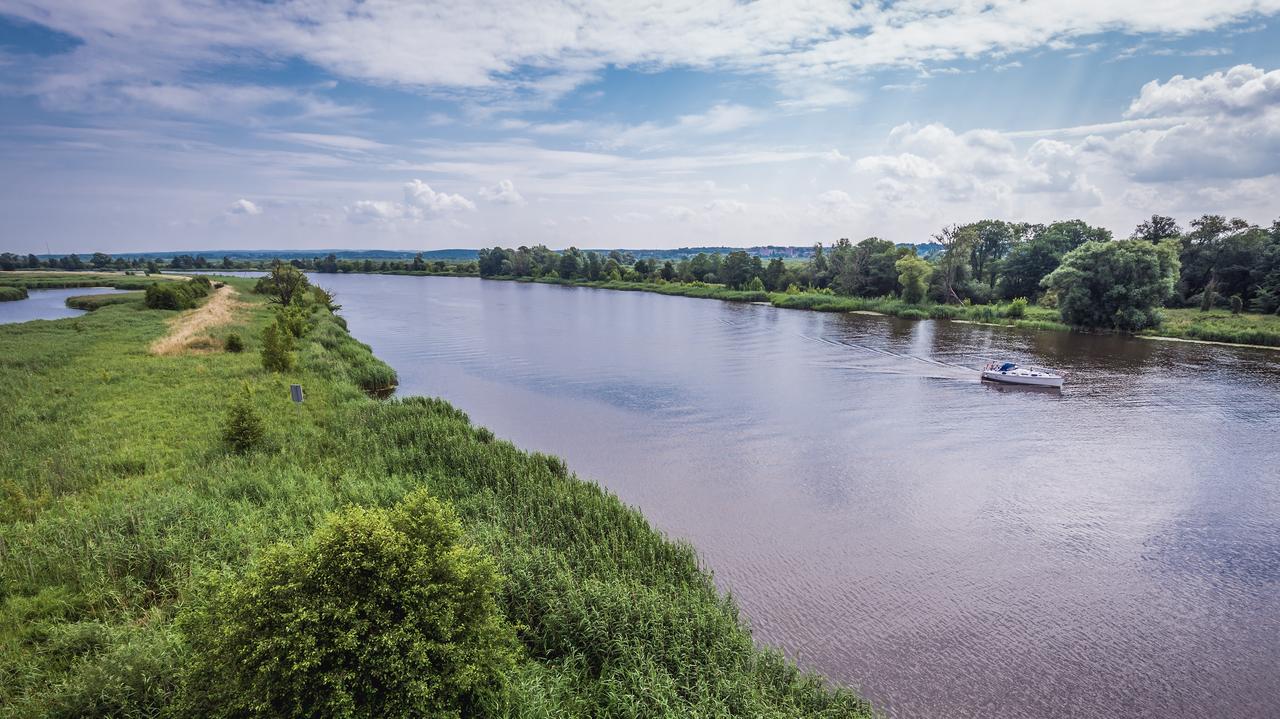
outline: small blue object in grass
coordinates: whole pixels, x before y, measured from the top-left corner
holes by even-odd
[[[302,403],[304,398],[301,385],[295,384],[291,384],[290,389],[292,400],[296,403]]]

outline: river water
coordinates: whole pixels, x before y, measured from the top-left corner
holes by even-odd
[[[721,587],[736,596],[759,641],[781,647],[802,665],[856,688],[893,717],[1280,717],[1280,352],[845,314],[827,314],[659,295],[467,279],[347,275],[315,278],[336,292],[352,332],[399,371],[402,394],[441,395],[517,445],[563,456],[578,474],[608,487],[669,534],[691,540]],[[1069,384],[1058,394],[982,385],[974,370],[990,358],[1011,358],[1066,370]]]
[[[125,291],[106,287],[83,287],[60,289],[36,289],[28,290],[28,299],[0,302],[0,324],[18,323],[39,319],[59,319],[83,315],[85,311],[67,307],[65,303],[67,298],[77,296],[120,293]]]

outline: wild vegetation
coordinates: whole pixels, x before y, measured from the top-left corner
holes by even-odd
[[[28,298],[28,293],[25,287],[0,286],[0,301],[14,301]]]
[[[560,460],[504,443],[443,401],[417,397],[379,402],[360,388],[364,377],[395,377],[308,291],[284,306],[252,292],[252,280],[232,280],[246,301],[233,322],[211,329],[217,347],[237,333],[246,351],[161,355],[147,353],[176,311],[147,309],[142,302],[112,305],[80,318],[0,326],[0,380],[7,394],[0,422],[0,706],[0,717],[167,716],[693,716],[822,717],[868,716],[865,703],[755,646],[732,601],[718,593],[691,548],[657,534],[642,517],[596,485],[574,477]],[[262,334],[270,326],[294,338],[291,368],[274,372],[261,366]],[[306,402],[291,402],[289,384],[305,386]]]
[[[105,306],[120,304],[135,304],[144,299],[145,293],[136,291],[116,294],[99,294],[68,297],[64,302],[68,307],[87,311],[93,311]]]
[[[1133,331],[1159,327],[1166,309],[1197,306],[1206,312],[1215,308],[1274,315],[1280,311],[1280,220],[1266,228],[1210,215],[1194,220],[1185,233],[1172,219],[1158,216],[1140,224],[1128,240],[1114,240],[1110,232],[1075,219],[1043,225],[990,220],[945,228],[935,236],[931,254],[921,258],[913,246],[900,246],[874,237],[855,244],[843,239],[830,248],[817,244],[807,262],[765,261],[744,251],[697,256],[679,261],[636,260],[617,250],[606,255],[571,248],[559,254],[541,246],[481,249],[477,268],[481,277],[522,279],[743,301],[770,301],[774,306],[832,311],[876,311],[908,318],[944,317],[1043,328],[1076,327]],[[1249,335],[1257,343],[1280,346],[1280,325],[1260,320]],[[1207,334],[1217,315],[1210,314],[1200,323]]]

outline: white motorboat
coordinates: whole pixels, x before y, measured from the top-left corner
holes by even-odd
[[[1021,366],[1011,362],[990,362],[981,373],[982,380],[1002,383],[1045,387],[1062,388],[1064,377],[1042,368]]]

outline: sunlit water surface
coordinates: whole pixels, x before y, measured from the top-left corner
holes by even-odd
[[[336,291],[351,330],[401,375],[401,394],[441,395],[502,436],[524,447],[562,455],[580,476],[601,482],[669,534],[691,540],[722,588],[736,596],[759,641],[780,646],[803,666],[853,686],[894,717],[1280,717],[1280,352],[803,311],[636,293],[465,279],[326,275],[312,278]],[[1070,379],[1061,394],[982,385],[973,369],[994,356],[1062,368]]]

